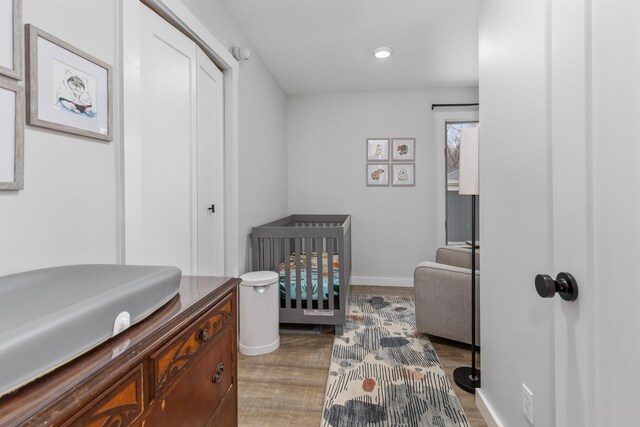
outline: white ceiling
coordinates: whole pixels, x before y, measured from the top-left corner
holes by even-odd
[[[477,0],[219,0],[240,26],[253,47],[261,56],[285,92],[292,94],[338,91],[463,86],[478,86],[478,49]],[[391,46],[395,53],[388,59],[380,60],[373,57],[372,50],[381,46]]]

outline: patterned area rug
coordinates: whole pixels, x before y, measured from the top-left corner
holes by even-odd
[[[384,297],[359,295],[350,297],[347,322],[343,336],[336,336],[333,346],[329,376],[326,390],[322,423],[322,427],[393,426],[434,426],[438,427],[469,426],[464,411],[449,382],[432,345],[427,336],[416,331],[415,310],[413,300],[408,297]]]

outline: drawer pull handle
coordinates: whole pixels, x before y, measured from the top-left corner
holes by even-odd
[[[204,342],[205,341],[206,341],[209,336],[209,332],[206,328],[202,330],[201,331],[199,334],[199,339]]]
[[[212,380],[213,384],[218,383],[221,381],[224,371],[224,364],[222,361],[217,367],[213,377]]]

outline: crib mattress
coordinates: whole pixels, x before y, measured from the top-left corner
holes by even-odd
[[[318,278],[318,253],[312,252],[310,257],[311,267],[312,299],[317,301],[318,297],[318,284],[321,283],[322,287],[322,299],[326,301],[329,297],[329,266],[330,258],[333,270],[332,274],[333,278],[333,296],[339,296],[340,285],[339,263],[337,254],[334,254],[330,257],[327,252],[322,252],[322,282]],[[300,265],[301,297],[302,301],[307,299],[307,256],[305,252],[300,255]],[[296,281],[297,277],[296,264],[296,256],[292,253],[289,260],[291,299],[297,299],[297,294]],[[279,267],[279,285],[281,298],[287,298],[286,289],[286,269],[284,261]]]

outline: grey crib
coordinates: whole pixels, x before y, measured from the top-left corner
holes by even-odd
[[[293,215],[252,229],[252,271],[270,270],[279,273],[280,301],[280,323],[293,323],[335,325],[337,334],[342,335],[344,325],[351,277],[351,215]],[[319,287],[313,293],[313,280],[314,274]],[[322,261],[324,257],[328,259],[326,268]],[[315,257],[316,267],[312,266]],[[328,292],[325,296],[325,285]],[[306,284],[302,283],[306,277]],[[324,283],[325,274],[327,283]]]

